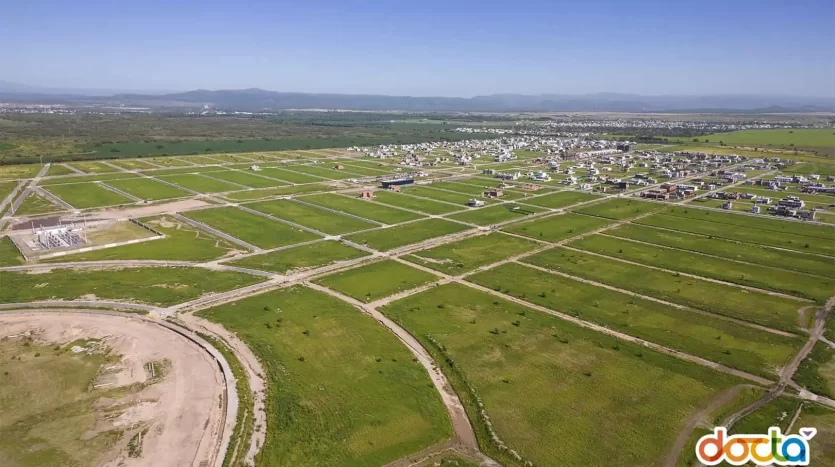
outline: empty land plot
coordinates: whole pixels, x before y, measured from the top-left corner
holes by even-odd
[[[92,208],[133,203],[133,201],[113,191],[107,189],[96,183],[79,183],[75,184],[54,185],[46,188],[49,192],[78,209]]]
[[[575,236],[602,228],[611,223],[611,221],[592,216],[587,216],[571,213],[567,213],[534,220],[514,225],[503,229],[504,231],[537,239],[550,242],[558,242],[566,239]]]
[[[208,225],[241,240],[259,247],[267,249],[290,245],[321,238],[314,234],[268,218],[232,207],[217,208],[185,212],[185,216]]]
[[[192,194],[153,179],[143,178],[134,179],[116,180],[105,182],[108,185],[144,200],[157,200],[188,197]]]
[[[333,191],[339,189],[339,187],[315,183],[313,184],[297,185],[259,190],[251,190],[235,192],[231,192],[223,195],[224,197],[234,201],[249,201],[261,199],[269,197],[280,196],[284,196],[309,193]]]
[[[364,160],[352,159],[341,159],[345,164],[349,164],[353,166],[360,166],[380,170],[389,171],[398,165],[385,162],[376,162],[368,160]]]
[[[733,225],[710,222],[703,222],[693,219],[687,219],[667,214],[655,214],[635,222],[641,224],[692,233],[744,242],[778,247],[797,251],[835,256],[835,243],[830,239],[825,239],[772,231],[765,231],[759,228],[755,228],[738,225]]]
[[[576,212],[584,214],[614,219],[623,219],[633,217],[653,211],[662,209],[664,206],[660,204],[630,199],[618,198],[579,208]]]
[[[0,180],[30,178],[35,177],[41,169],[41,166],[37,164],[28,164],[26,165],[13,165],[0,167]]]
[[[533,214],[544,212],[546,210],[537,207],[512,203],[507,203],[483,208],[470,210],[462,213],[450,215],[449,218],[484,226],[520,219]]]
[[[383,260],[316,279],[314,282],[359,300],[369,302],[420,286],[438,279],[438,277],[430,273],[414,268],[393,260]]]
[[[467,183],[449,182],[431,183],[432,188],[444,189],[481,198],[485,190],[491,190],[495,187],[479,186]],[[501,199],[504,200],[513,200],[525,197],[524,193],[502,190],[498,190],[503,192]]]
[[[282,186],[287,185],[287,183],[254,175],[244,172],[228,170],[228,171],[211,172],[211,173],[206,174],[212,177],[231,182],[255,188],[264,188]]]
[[[315,176],[336,180],[351,178],[355,178],[362,175],[351,173],[347,169],[341,170],[335,170],[316,165],[301,165],[295,165],[291,168],[295,171]]]
[[[392,172],[389,170],[385,170],[373,168],[369,168],[355,165],[347,163],[342,163],[340,160],[339,165],[343,165],[343,169],[337,169],[338,172],[343,170],[351,173],[353,177],[360,176],[380,176],[389,174]]]
[[[440,190],[424,186],[416,186],[402,189],[403,193],[415,196],[432,199],[438,201],[442,201],[458,205],[462,207],[466,207],[469,200],[473,198],[473,196],[469,195]],[[483,200],[489,204],[493,201]]]
[[[782,396],[772,400],[760,408],[739,420],[729,431],[731,434],[744,433],[767,433],[769,427],[778,426],[785,433],[792,416],[802,402],[797,399]]]
[[[680,310],[672,307],[541,271],[516,263],[511,263],[470,276],[467,280],[503,293],[637,337],[755,374],[775,379],[777,370],[786,363],[803,344],[803,339],[777,335],[768,332],[750,328],[717,318]]]
[[[827,343],[818,340],[815,344],[811,352],[801,363],[792,379],[809,391],[821,395],[831,398],[835,398],[835,348],[830,347]]]
[[[118,260],[161,260],[184,261],[209,261],[242,250],[242,248],[172,217],[166,216],[139,219],[144,223],[165,234],[165,238],[153,241],[115,247],[50,259],[49,262]]]
[[[375,197],[373,201],[389,205],[417,211],[432,215],[440,215],[449,213],[467,208],[463,207],[458,207],[445,203],[424,199],[420,199],[398,193],[383,190],[379,190],[374,192]]]
[[[743,226],[747,228],[758,229],[765,232],[774,232],[819,238],[835,242],[835,227],[811,224],[790,220],[779,220],[747,215],[740,215],[729,213],[682,207],[671,207],[664,211],[665,215],[688,219],[700,223],[708,222],[733,226]]]
[[[102,163],[98,162],[91,162],[77,162],[66,164],[84,172],[91,174],[103,173],[110,172],[114,172],[118,170],[112,167]]]
[[[465,225],[440,219],[427,219],[393,227],[373,230],[356,234],[346,237],[350,241],[365,245],[379,251],[387,251],[398,247],[420,242],[433,238],[460,232],[471,228]]]
[[[164,167],[189,167],[193,165],[185,161],[183,161],[173,157],[159,157],[157,158],[152,158],[144,159],[150,162]]]
[[[334,263],[369,256],[367,252],[346,245],[337,241],[323,241],[310,244],[252,256],[226,263],[234,266],[273,272],[282,274],[301,271],[307,269],[316,268],[329,265]]]
[[[16,266],[24,263],[24,258],[21,256],[19,251],[12,241],[8,236],[0,237],[0,267]]]
[[[15,215],[22,216],[31,216],[63,211],[65,208],[56,204],[51,200],[36,193],[38,192],[33,192],[28,195],[15,212]]]
[[[158,168],[157,166],[138,159],[134,159],[132,160],[114,160],[109,162],[115,165],[121,167],[128,170],[138,170],[153,169]]]
[[[606,231],[606,235],[610,235],[690,251],[779,268],[835,278],[835,270],[832,258],[822,256],[772,248],[764,246],[746,243],[741,243],[724,239],[633,224],[626,224]]]
[[[264,167],[261,171],[263,175],[286,181],[290,183],[298,183],[296,184],[310,183],[323,182],[323,178],[311,176],[306,174],[294,172],[294,171],[276,167]]]
[[[195,173],[214,172],[226,170],[221,167],[202,167],[188,166],[186,167],[182,167],[174,168],[143,171],[143,175],[155,176],[166,175],[193,174]]]
[[[712,257],[684,251],[640,243],[602,235],[594,235],[569,243],[569,246],[643,264],[759,288],[780,292],[824,302],[835,292],[835,280],[786,270],[750,264],[739,263],[728,259]]]
[[[798,320],[797,310],[804,304],[789,299],[746,290],[729,285],[720,284],[690,277],[686,277],[588,254],[579,253],[561,248],[555,248],[524,259],[523,262],[668,301],[790,332],[796,331]]]
[[[457,242],[419,251],[405,257],[408,261],[449,274],[458,275],[471,271],[479,267],[494,263],[509,257],[530,251],[538,247],[537,243],[520,238],[499,233],[492,233],[462,240]]]
[[[105,174],[99,175],[91,175],[85,176],[81,175],[58,177],[43,179],[39,182],[39,186],[48,186],[60,184],[77,183],[84,183],[98,181],[103,181],[121,179],[137,178],[137,174],[120,172],[120,173]]]
[[[482,449],[505,465],[522,465],[496,448],[478,411],[475,396],[482,402],[498,437],[523,457],[537,465],[584,466],[595,465],[657,465],[689,416],[738,380],[717,372],[579,327],[554,317],[458,284],[447,284],[400,300],[384,308],[383,312],[410,331],[435,356],[435,360],[450,377],[474,424]],[[571,439],[571,443],[554,443],[555,439]]]
[[[806,402],[802,407],[801,412],[792,429],[792,433],[797,434],[802,427],[813,427],[817,428],[818,433],[813,439],[809,441],[810,445],[811,459],[810,465],[818,466],[835,465],[835,410],[817,404]]]
[[[31,274],[23,272],[3,272],[3,286],[0,290],[0,303],[17,303],[44,300],[107,300],[144,303],[160,306],[167,306],[195,299],[206,293],[226,291],[254,284],[263,280],[261,277],[235,272],[209,270],[201,268],[167,267],[149,267],[145,268],[130,268],[83,270],[59,269],[44,273]]]
[[[169,182],[188,189],[203,193],[210,193],[230,191],[240,190],[240,186],[229,183],[223,181],[194,174],[184,174],[180,175],[174,175],[159,177],[159,179]]]
[[[224,161],[210,157],[200,156],[188,156],[184,157],[179,157],[183,160],[197,164],[202,164],[217,165],[222,163],[226,161]]]
[[[322,194],[318,195],[306,196],[298,199],[305,202],[321,206],[354,215],[375,221],[390,224],[395,224],[403,222],[422,218],[423,216],[419,214],[390,207],[367,200],[362,200],[354,196],[348,196],[336,194]]]
[[[64,165],[60,164],[56,164],[52,163],[47,173],[46,176],[57,176],[68,175],[76,173]]]
[[[267,424],[269,428],[263,448],[257,458],[258,465],[335,466],[357,467],[386,464],[450,437],[452,433],[448,416],[424,369],[412,360],[412,355],[394,336],[370,317],[344,302],[312,289],[297,286],[256,296],[200,312],[201,316],[219,323],[240,336],[264,364],[268,381],[267,400]]]
[[[99,228],[86,230],[84,234],[89,245],[100,245],[155,237],[156,235],[148,230],[130,221],[125,220],[111,223]]]
[[[13,192],[15,188],[19,183],[15,181],[10,181],[8,182],[0,182],[0,202],[2,202],[7,196]]]
[[[576,191],[562,191],[542,196],[529,198],[522,201],[526,204],[530,204],[547,208],[558,209],[568,206],[600,198],[598,195]]]
[[[275,200],[249,204],[249,208],[275,216],[324,233],[333,235],[342,234],[373,228],[379,226],[370,222],[288,200]]]

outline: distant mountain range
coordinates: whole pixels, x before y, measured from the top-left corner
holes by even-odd
[[[678,95],[652,96],[631,94],[603,93],[576,95],[546,94],[537,95],[501,94],[468,98],[395,96],[348,94],[318,94],[269,91],[255,88],[239,90],[197,90],[177,93],[157,94],[122,93],[103,90],[83,90],[38,88],[0,81],[0,99],[24,101],[79,102],[114,105],[134,105],[154,107],[200,107],[207,105],[219,110],[254,111],[297,109],[319,109],[373,111],[450,112],[558,112],[562,111],[669,112],[697,111],[712,112],[835,112],[835,98],[822,98],[767,95],[715,95],[693,96]]]

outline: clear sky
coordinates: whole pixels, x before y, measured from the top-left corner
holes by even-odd
[[[0,80],[38,86],[150,90],[235,89],[254,87],[282,91],[461,96],[506,93],[524,94],[616,92],[650,94],[780,94],[835,97],[835,1],[831,0],[500,0],[356,0],[234,0],[0,0]]]

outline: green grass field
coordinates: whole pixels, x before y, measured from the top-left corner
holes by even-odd
[[[67,164],[68,165],[82,171],[90,174],[94,174],[112,172],[117,172],[118,170],[105,164],[99,162],[89,161],[87,162],[75,162]]]
[[[828,129],[769,129],[743,130],[726,133],[718,133],[700,136],[700,140],[708,139],[712,142],[717,143],[721,141],[729,145],[742,145],[756,147],[764,147],[768,146],[805,148],[814,147],[835,147],[835,131]],[[685,142],[690,140],[685,138]]]
[[[161,260],[184,261],[208,261],[222,257],[233,252],[242,250],[242,248],[214,236],[172,217],[166,216],[158,216],[150,218],[142,218],[140,221],[165,234],[166,238],[154,241],[116,247],[58,257],[49,260],[46,262],[86,261],[115,260]]]
[[[432,215],[440,215],[465,209],[465,207],[457,207],[446,203],[442,203],[425,199],[420,199],[405,195],[384,190],[379,190],[374,192],[375,196],[375,202],[377,202],[389,205],[417,211]]]
[[[28,195],[15,212],[15,215],[22,216],[31,216],[59,212],[66,209],[54,203],[49,199],[33,192]]]
[[[49,176],[60,176],[74,174],[75,172],[68,168],[64,165],[55,164],[51,164],[49,169],[46,175]]]
[[[3,286],[0,290],[0,303],[17,303],[44,300],[76,300],[94,297],[100,300],[110,300],[136,302],[162,306],[167,306],[195,299],[208,292],[221,292],[261,282],[263,278],[242,273],[221,271],[211,271],[200,268],[160,267],[105,269],[91,271],[83,270],[53,270],[46,273],[32,274],[17,272],[3,272]]]
[[[468,226],[440,219],[427,219],[389,228],[377,229],[348,236],[346,239],[356,243],[365,245],[379,251],[387,251],[395,248],[421,242],[433,238],[457,233],[469,229]]]
[[[470,210],[466,212],[450,215],[449,218],[482,226],[490,225],[520,219],[533,214],[544,212],[543,208],[512,203],[503,204]]]
[[[509,257],[530,251],[536,248],[539,244],[519,238],[499,233],[493,233],[486,235],[482,235],[420,251],[404,257],[408,261],[448,274],[457,275],[469,272],[479,267],[494,263]]]
[[[576,212],[583,214],[596,216],[619,220],[637,216],[651,211],[663,209],[663,205],[657,203],[653,203],[632,199],[618,198],[579,208]]]
[[[556,215],[538,219],[531,221],[513,225],[502,229],[507,232],[525,236],[539,240],[551,242],[558,242],[577,235],[605,227],[612,222],[598,217],[591,216],[587,216],[571,213],[566,214]]]
[[[319,177],[335,180],[339,180],[351,178],[357,178],[362,176],[363,174],[351,173],[349,169],[337,170],[330,168],[334,166],[334,164],[304,165],[299,164],[293,166],[292,170]]]
[[[212,172],[209,175],[215,178],[243,185],[254,188],[261,188],[278,187],[288,185],[284,182],[283,182],[262,177],[245,172],[229,170],[226,171]]]
[[[223,207],[219,208],[185,212],[186,217],[196,220],[258,247],[267,249],[290,245],[320,238],[314,234],[262,216],[241,210],[234,207]]]
[[[180,175],[174,175],[159,177],[160,179],[177,185],[181,187],[203,193],[211,193],[241,190],[239,186],[194,174],[182,174]]]
[[[667,214],[655,214],[640,220],[636,223],[662,228],[704,235],[710,238],[715,237],[744,242],[788,249],[803,252],[835,256],[835,242],[825,239],[772,231],[765,231],[761,228],[685,219],[678,216]],[[753,219],[747,215],[746,219]]]
[[[0,267],[16,266],[24,263],[24,260],[10,238],[7,236],[2,236],[0,239]]]
[[[336,262],[368,256],[367,252],[351,247],[337,241],[324,241],[249,257],[227,263],[234,266],[267,271],[283,274],[294,271],[325,266]]]
[[[29,164],[25,165],[12,165],[0,166],[0,180],[6,180],[27,178],[31,178],[37,175],[37,173],[41,170],[41,166],[37,164]]]
[[[580,203],[590,201],[600,197],[597,195],[576,191],[562,191],[543,196],[525,199],[524,203],[552,209],[557,209]]]
[[[390,207],[371,201],[358,199],[356,196],[349,196],[337,194],[322,194],[318,195],[305,196],[297,199],[309,203],[314,204],[386,224],[395,224],[411,220],[422,218],[419,214]]]
[[[263,167],[260,173],[267,176],[286,181],[287,182],[300,184],[307,183],[317,183],[326,182],[320,177],[316,177],[301,173],[295,172],[293,168],[295,166],[288,166],[286,170],[281,167]]]
[[[248,204],[249,208],[328,234],[334,235],[341,234],[374,228],[379,225],[370,222],[321,209],[289,200],[274,200]]]
[[[166,184],[150,179],[138,178],[136,179],[115,180],[106,182],[106,184],[139,198],[145,200],[160,200],[192,196],[189,193]]]
[[[125,204],[133,204],[133,201],[117,193],[102,187],[95,183],[81,183],[77,184],[54,185],[46,188],[46,190],[78,209],[92,208]]]
[[[92,388],[93,383],[106,366],[118,362],[119,358],[102,354],[72,353],[68,346],[42,345],[34,344],[30,341],[10,341],[0,339],[0,372],[3,376],[0,386],[0,398],[3,402],[3,415],[0,419],[0,455],[3,465],[21,467],[99,465],[123,436],[123,428],[101,425],[99,418],[107,416],[100,407],[103,399],[135,396],[122,389]]]
[[[801,363],[792,379],[806,389],[820,395],[835,399],[835,350],[824,342],[818,341],[808,356]]]
[[[732,434],[740,433],[749,434],[759,433],[766,434],[770,426],[779,426],[784,433],[794,413],[801,402],[799,400],[783,396],[785,397],[779,397],[769,402],[761,408],[738,421],[728,432]]]
[[[678,206],[666,208],[664,214],[694,221],[700,223],[708,222],[732,226],[741,226],[771,232],[783,233],[829,240],[835,239],[835,227],[805,223],[791,220],[780,220],[754,216],[747,216],[730,213],[688,208]]]
[[[128,170],[140,170],[153,169],[158,168],[157,166],[147,162],[140,159],[135,159],[131,160],[115,160],[110,163]]]
[[[72,183],[72,184],[99,181],[104,181],[122,179],[137,178],[137,174],[119,172],[121,173],[104,174],[100,175],[89,175],[85,176],[81,175],[77,176],[65,176],[46,179],[42,179],[39,183],[40,186],[47,186]]]
[[[777,369],[785,364],[803,344],[802,339],[785,337],[745,327],[717,318],[679,310],[672,307],[541,271],[518,264],[511,263],[471,276],[468,280],[494,290],[628,334],[769,378],[775,378]]]
[[[463,208],[467,206],[468,201],[475,196],[464,194],[451,192],[433,188],[426,186],[412,186],[402,189],[402,193],[406,194],[454,204],[460,206]],[[483,198],[483,200],[488,204],[492,204],[494,202]]]
[[[435,182],[430,185],[431,188],[447,190],[465,194],[471,197],[481,198],[485,190],[487,185],[478,185],[470,183],[460,182],[448,181],[446,182]],[[526,195],[519,192],[503,190],[503,196],[499,199],[504,200],[514,200],[522,198]]]
[[[422,367],[413,361],[409,352],[393,335],[371,318],[346,303],[307,288],[297,286],[256,296],[200,312],[201,316],[221,324],[244,340],[264,365],[268,382],[267,401],[268,431],[265,444],[257,459],[258,465],[329,466],[362,467],[372,465],[383,465],[448,438],[452,435],[449,419],[438,395]]]
[[[457,284],[449,284],[403,299],[384,308],[384,313],[403,325],[428,348],[448,375],[470,414],[483,450],[507,466],[521,465],[498,450],[490,440],[484,421],[477,414],[476,395],[480,398],[500,439],[536,465],[582,466],[599,465],[656,465],[676,436],[685,419],[719,392],[736,383],[732,378],[571,324],[556,318]]]
[[[297,185],[259,190],[242,191],[227,193],[222,196],[234,201],[251,201],[276,196],[283,196],[319,192],[333,191],[339,188],[323,184],[314,183],[314,184]]]
[[[364,302],[369,302],[392,295],[402,291],[415,288],[438,279],[435,275],[406,265],[393,260],[384,260],[333,274],[315,280],[314,282]]]
[[[810,465],[817,466],[835,465],[835,410],[813,403],[804,403],[801,413],[792,429],[792,433],[798,433],[798,430],[803,427],[815,427],[818,431],[817,435],[810,441],[811,460]]]
[[[576,241],[570,242],[568,246],[605,255],[616,258],[720,280],[789,294],[800,297],[813,299],[823,304],[835,292],[835,279],[816,276],[751,264],[745,264],[726,259],[717,258],[689,252],[671,249],[600,235],[592,235]]]
[[[758,264],[835,278],[835,271],[832,267],[832,258],[785,250],[781,250],[758,245],[736,242],[720,238],[704,236],[682,232],[661,229],[634,224],[626,224],[606,231],[606,235],[611,235],[660,245],[675,248]]]
[[[784,172],[802,174],[816,174],[824,176],[831,175],[835,175],[835,161],[828,163],[816,163],[812,162],[793,165],[783,170]]]
[[[522,260],[527,263],[664,300],[747,321],[791,332],[796,331],[798,320],[797,310],[807,304],[789,299],[741,289],[736,287],[668,273],[562,248],[554,248]]]

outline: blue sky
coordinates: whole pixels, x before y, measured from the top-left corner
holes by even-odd
[[[835,2],[831,0],[774,1],[768,0],[635,1],[579,0],[575,1],[367,0],[236,1],[0,0],[0,80],[48,87],[165,90],[261,88],[282,91],[467,96],[500,93],[565,93],[617,92],[651,94],[685,94],[764,93],[835,97]]]

